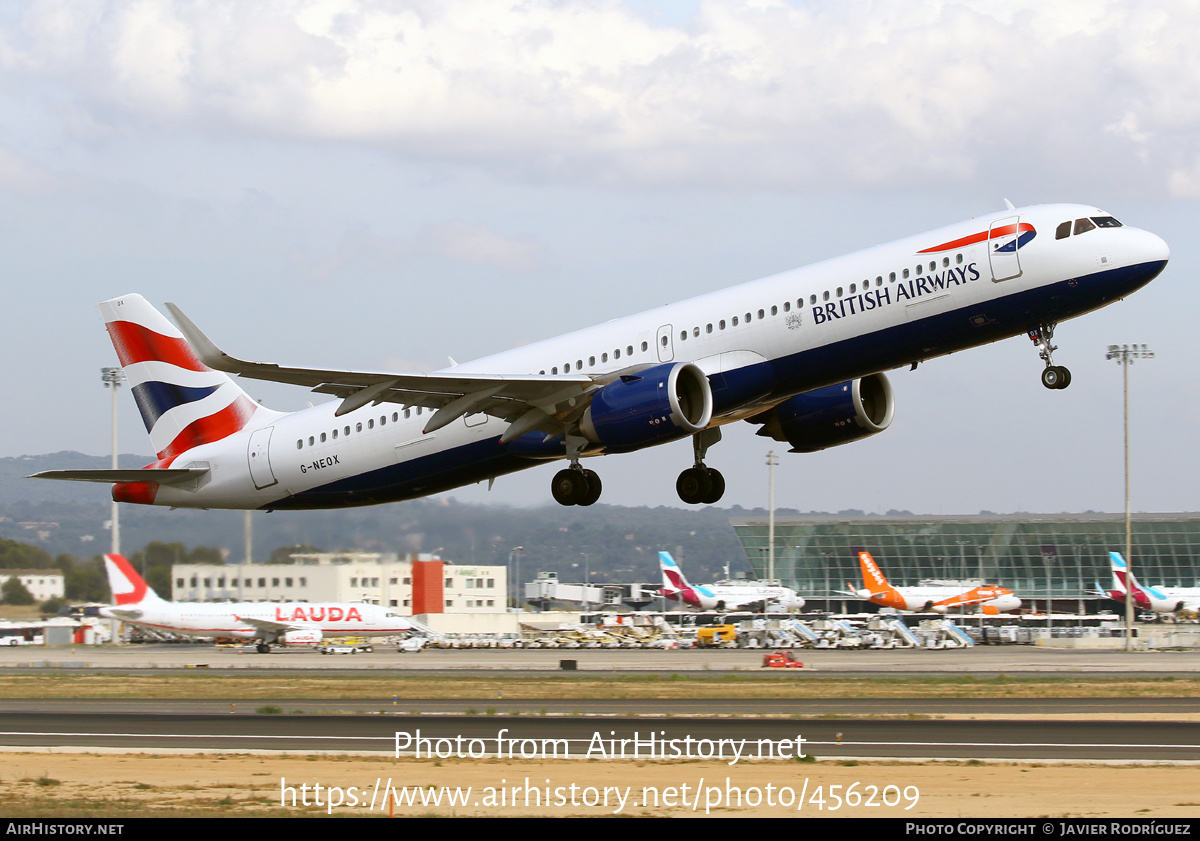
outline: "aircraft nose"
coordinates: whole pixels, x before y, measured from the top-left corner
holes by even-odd
[[[1131,244],[1135,263],[1166,263],[1170,257],[1170,249],[1167,243],[1160,237],[1148,231],[1140,230],[1130,232],[1136,234],[1134,240]]]

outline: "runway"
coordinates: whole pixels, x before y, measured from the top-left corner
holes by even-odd
[[[623,750],[634,759],[635,744],[642,744],[640,758],[714,758],[717,744],[740,744],[760,750],[797,750],[823,758],[923,758],[1114,761],[1200,761],[1200,723],[1162,721],[924,720],[855,718],[833,719],[690,717],[679,716],[632,719],[624,715],[418,715],[389,713],[330,715],[245,713],[191,714],[147,712],[156,702],[143,702],[144,711],[102,712],[0,712],[0,743],[9,748],[104,748],[135,751],[188,750],[380,753],[394,755],[400,731],[410,736],[400,744],[408,755],[425,740],[426,756],[445,758],[504,754],[517,758],[543,758],[546,751],[559,758],[615,758],[597,753]],[[692,751],[681,756],[654,745],[671,745]],[[102,710],[106,702],[90,702]]]

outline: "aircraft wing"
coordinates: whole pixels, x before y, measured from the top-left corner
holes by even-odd
[[[234,615],[236,620],[250,626],[259,631],[274,633],[283,633],[290,630],[294,630],[307,627],[298,624]]]
[[[106,618],[114,618],[127,621],[134,622],[142,618],[143,614],[143,610],[133,609],[125,609],[113,607],[105,608],[105,614]]]
[[[42,471],[26,478],[36,478],[107,483],[151,482],[163,485],[178,485],[197,479],[209,472],[209,468],[154,468],[132,469],[71,469]]]
[[[474,373],[407,373],[333,370],[292,367],[241,360],[220,350],[174,303],[166,304],[197,356],[210,368],[249,378],[305,386],[319,393],[334,395],[343,401],[334,414],[340,416],[362,407],[387,402],[436,410],[424,429],[428,434],[467,414],[484,413],[510,423],[501,440],[508,441],[534,429],[556,435],[562,433],[564,424],[580,417],[590,401],[576,399],[599,386],[618,379],[623,372],[594,377],[583,375],[501,375]]]

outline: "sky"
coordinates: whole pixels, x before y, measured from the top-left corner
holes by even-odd
[[[0,343],[13,377],[0,421],[0,455],[110,451],[110,398],[98,370],[116,362],[95,304],[128,291],[179,304],[223,349],[247,359],[332,368],[419,371],[469,359],[1003,208],[1061,201],[1091,203],[1165,238],[1173,250],[1167,271],[1128,300],[1058,327],[1056,362],[1072,369],[1071,388],[1047,392],[1035,348],[1023,336],[890,374],[897,401],[893,425],[877,437],[812,455],[796,455],[738,423],[708,455],[729,485],[722,505],[766,506],[768,449],[782,454],[775,475],[777,505],[801,510],[932,513],[1122,511],[1122,370],[1104,357],[1109,343],[1147,343],[1156,355],[1130,368],[1132,501],[1136,511],[1200,511],[1199,454],[1192,442],[1200,418],[1195,231],[1200,215],[1200,3],[1165,0],[847,2],[584,0],[497,0],[224,2],[31,0],[0,6],[0,269],[7,306]],[[689,441],[588,462],[604,478],[604,503],[677,506],[674,479],[692,461]],[[549,504],[551,465],[451,493],[462,501],[528,505]],[[122,391],[118,422],[122,452],[151,452],[131,396]],[[293,387],[250,383],[252,395],[287,411],[327,398]]]

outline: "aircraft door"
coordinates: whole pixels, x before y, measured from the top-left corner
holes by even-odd
[[[277,484],[277,480],[273,473],[269,459],[269,444],[274,427],[267,427],[256,431],[251,435],[248,447],[248,460],[251,476],[256,488],[261,489]]]
[[[1019,217],[1015,216],[994,221],[989,230],[989,258],[993,281],[998,282],[1018,277],[1022,274],[1018,254]]]
[[[662,325],[658,330],[656,338],[656,344],[658,355],[659,362],[669,362],[673,360],[673,350],[672,325]]]

